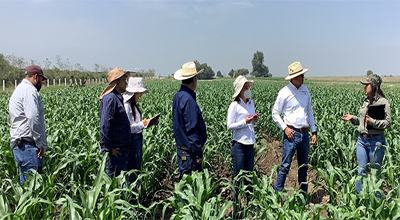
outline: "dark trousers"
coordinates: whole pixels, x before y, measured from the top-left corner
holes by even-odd
[[[137,170],[140,171],[141,169],[142,160],[143,152],[143,137],[142,133],[138,134],[131,134],[131,145],[129,149],[129,152],[127,164],[127,171],[133,170]],[[132,184],[137,178],[137,174],[134,173],[129,176],[129,183]]]
[[[43,163],[43,159],[39,159],[37,156],[39,152],[39,150],[34,142],[24,142],[12,148],[15,161],[16,161],[19,167],[20,181],[21,185],[24,185],[29,175],[26,173],[32,173],[28,170],[32,169],[36,170],[39,174],[43,173],[42,169]]]
[[[120,154],[121,155],[117,156],[112,155],[112,153],[111,149],[106,160],[106,172],[109,177],[112,178],[115,176],[119,176],[121,172],[122,171],[126,171],[127,162],[128,154],[129,152],[127,148],[120,148]],[[103,157],[104,155],[106,152],[106,151],[102,149],[102,153]]]
[[[308,132],[304,132],[294,131],[294,141],[289,140],[286,134],[284,134],[283,143],[283,151],[281,167],[280,167],[276,182],[274,187],[275,191],[282,191],[285,183],[286,177],[290,169],[291,162],[295,152],[297,152],[297,159],[299,167],[303,165],[308,163],[309,145],[309,136]],[[304,166],[298,169],[298,181],[301,189],[305,192],[307,192],[308,185],[307,184],[307,172],[308,166]]]
[[[237,177],[239,174],[241,170],[252,171],[253,171],[254,165],[254,146],[252,145],[248,145],[242,144],[234,140],[232,142],[231,150],[231,154],[233,166],[233,178]],[[234,196],[236,204],[237,202],[239,190],[239,183],[237,180],[235,183],[235,194]],[[249,184],[246,180],[244,184]]]
[[[184,174],[191,175],[192,171],[201,171],[202,169],[202,165],[201,163],[197,163],[195,156],[192,153],[190,149],[182,149],[181,147],[177,147],[177,157],[179,172],[180,175],[179,178],[181,180]]]

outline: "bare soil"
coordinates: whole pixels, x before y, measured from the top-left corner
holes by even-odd
[[[255,159],[255,164],[260,174],[260,179],[262,175],[270,176],[274,165],[280,166],[282,158],[282,142],[267,135],[267,138],[261,140],[261,147],[266,149],[266,150],[257,155]],[[308,186],[310,198],[310,205],[319,204],[323,205],[329,203],[329,195],[327,191],[319,187],[314,188],[313,181],[316,181],[317,176],[316,171],[310,168],[308,171],[308,178],[309,184]],[[232,182],[232,168],[228,166],[220,159],[212,162],[214,166],[214,170],[211,170],[216,180],[224,178],[228,178]],[[299,186],[297,178],[297,173],[298,167],[296,154],[294,155],[290,170],[285,183],[285,188],[292,188],[297,189]],[[165,178],[162,183],[166,185],[167,190],[159,193],[155,196],[153,202],[161,201],[166,199],[171,196],[171,193],[174,189],[175,182],[176,184],[180,176],[174,176],[172,181],[171,178]],[[227,200],[232,200],[233,194],[231,190],[223,191],[222,197]],[[158,206],[156,212],[156,219],[162,219],[162,206]],[[169,219],[172,215],[174,210],[170,207],[168,207],[165,215],[165,219]],[[216,194],[221,193],[223,186],[217,189]],[[226,217],[230,216],[232,208],[226,212]]]

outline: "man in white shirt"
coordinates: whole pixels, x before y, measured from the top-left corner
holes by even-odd
[[[289,171],[294,153],[297,152],[298,167],[308,163],[309,143],[309,129],[311,129],[312,135],[312,145],[316,146],[317,136],[314,117],[312,109],[310,93],[307,87],[303,85],[304,79],[304,75],[309,69],[303,69],[300,62],[293,62],[288,68],[289,74],[284,80],[290,80],[289,84],[280,90],[272,111],[272,116],[277,125],[284,131],[282,163],[274,187],[275,191],[282,191],[284,187],[286,177]],[[301,189],[306,193],[308,188],[307,181],[307,166],[303,166],[298,171],[298,181]],[[283,111],[283,121],[280,115]]]
[[[19,168],[19,173],[23,174],[27,172],[31,169],[35,169],[38,173],[42,173],[43,156],[47,148],[47,144],[44,117],[44,107],[39,92],[41,88],[43,80],[47,80],[43,73],[42,69],[38,65],[27,66],[25,73],[25,77],[16,88],[11,97],[9,103],[10,127],[10,144],[13,151],[14,158],[18,164]],[[20,175],[20,181],[23,186],[28,176],[29,175]]]

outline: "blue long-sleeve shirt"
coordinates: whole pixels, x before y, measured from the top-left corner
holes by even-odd
[[[200,109],[196,101],[196,96],[195,92],[186,86],[182,84],[180,89],[175,95],[173,99],[173,107],[172,111],[173,117],[173,129],[174,133],[175,141],[178,146],[184,146],[190,148],[197,160],[203,157],[201,148],[205,143],[207,139],[206,126]]]
[[[113,148],[119,147],[120,148],[126,148],[129,146],[130,138],[130,124],[123,103],[123,99],[121,94],[115,89],[113,91],[103,97],[100,104],[100,132],[101,146],[104,151],[109,151]]]

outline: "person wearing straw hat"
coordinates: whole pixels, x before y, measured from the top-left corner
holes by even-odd
[[[43,157],[47,149],[46,132],[44,114],[44,106],[39,92],[42,86],[42,81],[47,80],[43,73],[42,69],[36,65],[31,65],[26,68],[25,77],[16,88],[11,96],[9,103],[10,129],[10,144],[13,152],[14,158],[19,167],[20,181],[21,185],[24,185],[28,177],[26,174],[31,168],[42,174]]]
[[[366,80],[361,82],[365,87],[365,93],[367,97],[364,99],[362,107],[360,109],[360,113],[359,117],[348,114],[344,115],[342,119],[345,121],[349,121],[353,124],[358,126],[359,135],[357,141],[356,155],[358,164],[358,176],[365,176],[369,171],[367,164],[378,171],[378,175],[379,177],[385,152],[385,148],[386,142],[384,134],[384,129],[389,129],[391,126],[391,111],[389,103],[380,87],[382,82],[382,80],[380,76],[376,74],[372,74],[367,76]],[[362,189],[362,181],[357,179],[356,186],[357,193],[360,193]],[[381,192],[377,191],[376,197],[381,200]]]
[[[235,91],[233,97],[233,101],[229,106],[227,118],[227,129],[234,132],[233,133],[231,149],[231,154],[233,166],[233,177],[236,178],[241,170],[253,171],[254,163],[254,149],[255,137],[254,126],[258,121],[258,114],[256,114],[253,100],[251,98],[251,92],[250,88],[252,85],[253,81],[248,80],[243,76],[238,76],[233,84]],[[238,191],[239,181],[235,181],[236,188],[235,191],[235,208],[238,204]]]
[[[142,119],[142,115],[140,110],[137,104],[142,95],[143,94],[149,92],[144,86],[144,79],[141,77],[129,77],[128,85],[124,94],[123,93],[124,105],[130,124],[131,139],[131,143],[129,148],[129,152],[127,166],[127,171],[134,170],[141,170],[141,166],[143,151],[143,131],[149,123],[150,119]],[[133,183],[137,178],[137,174],[131,174],[129,178],[129,184]],[[158,120],[154,123],[158,125]]]
[[[177,147],[177,158],[179,170],[179,179],[182,179],[184,174],[191,175],[192,171],[202,171],[203,154],[202,149],[207,140],[206,126],[200,109],[196,101],[196,95],[195,91],[197,86],[197,75],[203,72],[204,68],[197,72],[196,66],[194,62],[189,62],[182,65],[182,68],[178,70],[174,73],[174,78],[182,81],[180,89],[175,95],[173,99],[172,116],[173,114],[173,129],[175,140]]]
[[[130,142],[130,124],[124,107],[122,94],[126,89],[126,80],[130,73],[128,72],[124,72],[121,68],[117,67],[109,72],[107,75],[107,80],[109,83],[100,96],[101,101],[100,106],[100,128],[101,152],[103,155],[108,151],[108,155],[106,163],[106,174],[111,177],[119,175],[122,170],[126,170],[128,150]]]
[[[277,191],[282,191],[284,187],[286,177],[289,171],[293,156],[297,151],[297,159],[299,168],[298,173],[298,180],[300,187],[304,194],[307,193],[308,184],[307,183],[307,169],[310,140],[309,142],[309,131],[311,128],[312,136],[311,142],[314,147],[317,142],[317,134],[311,102],[311,98],[310,93],[307,87],[303,85],[304,81],[304,75],[309,69],[303,69],[300,62],[294,62],[288,67],[289,75],[284,79],[290,81],[290,83],[279,91],[278,95],[272,110],[272,117],[280,129],[284,130],[282,161],[274,188]],[[283,121],[280,115],[283,111]]]

